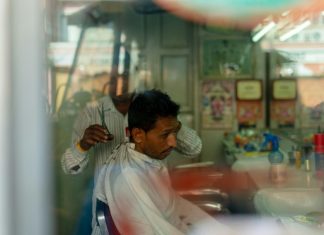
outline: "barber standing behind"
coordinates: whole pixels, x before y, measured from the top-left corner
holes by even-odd
[[[61,161],[64,172],[68,174],[77,174],[83,171],[88,164],[90,159],[91,151],[95,162],[95,175],[99,168],[105,161],[107,156],[111,153],[115,146],[123,142],[126,137],[126,132],[127,122],[126,118],[129,105],[132,99],[133,93],[123,93],[125,94],[106,96],[94,102],[87,104],[86,106],[77,118],[73,129],[71,146],[64,153]]]
[[[104,163],[110,155],[113,149],[118,145],[127,139],[127,126],[128,128],[127,114],[130,103],[135,93],[125,91],[120,94],[116,94],[116,89],[113,88],[110,96],[106,96],[98,100],[87,105],[77,118],[73,129],[71,146],[65,151],[61,160],[63,171],[68,174],[77,174],[83,171],[89,162],[90,158],[91,152],[95,162],[95,182],[97,177],[99,169]],[[197,135],[195,131],[183,125],[177,136],[177,146],[175,150],[188,157],[195,157],[200,153],[202,146],[201,140]],[[104,123],[107,127],[105,129]]]

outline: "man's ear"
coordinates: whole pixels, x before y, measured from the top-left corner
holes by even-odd
[[[131,132],[131,135],[135,143],[138,144],[142,143],[144,139],[145,135],[145,134],[144,130],[143,130],[139,128],[133,128]]]

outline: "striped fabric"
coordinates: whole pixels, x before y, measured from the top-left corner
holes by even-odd
[[[127,120],[127,114],[125,117],[119,112],[118,112],[109,96],[105,96],[97,101],[88,104],[78,117],[75,123],[72,135],[72,144],[64,153],[61,160],[63,171],[68,174],[77,174],[83,171],[89,162],[90,158],[93,157],[95,162],[95,178],[96,180],[100,168],[106,161],[116,146],[127,140],[126,134]],[[94,124],[100,124],[101,122],[98,110],[98,106],[100,108],[102,103],[104,106],[106,123],[109,130],[114,136],[115,138],[107,143],[99,143],[87,152],[80,152],[76,146],[76,145],[81,139],[86,128]],[[195,131],[183,125],[177,136],[177,146],[176,150],[188,157],[195,157],[200,153],[202,145],[200,140]]]

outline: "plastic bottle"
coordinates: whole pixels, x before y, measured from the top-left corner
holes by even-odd
[[[271,145],[271,150],[269,154],[268,155],[268,159],[271,165],[270,166],[269,174],[270,180],[274,183],[280,183],[286,180],[287,172],[286,168],[286,164],[283,163],[284,158],[282,153],[280,152],[279,147],[279,139],[276,135],[268,134],[270,133],[266,133],[264,134],[265,140],[262,145],[267,145],[270,141]]]
[[[265,140],[262,145],[266,145],[269,143],[271,143],[271,150],[269,154],[268,155],[268,159],[271,164],[277,164],[282,163],[284,158],[283,155],[279,150],[279,139],[276,135],[268,134],[270,133],[265,133],[264,136]]]
[[[295,167],[298,169],[300,169],[302,164],[302,160],[301,151],[297,150],[295,152]]]
[[[312,170],[311,167],[311,160],[312,150],[312,146],[310,145],[306,145],[303,147],[304,151],[304,167],[305,171],[310,172]]]
[[[295,148],[293,145],[291,151],[288,152],[288,157],[290,166],[291,165],[295,165]]]

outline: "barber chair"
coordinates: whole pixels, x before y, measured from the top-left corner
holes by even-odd
[[[224,171],[215,168],[213,164],[205,164],[194,164],[182,165],[170,170],[170,174],[172,185],[179,195],[196,205],[206,212],[213,216],[220,214],[227,214],[231,213],[228,209],[229,203],[229,195],[224,190]],[[115,225],[110,212],[109,207],[107,204],[97,199],[96,208],[96,221],[100,228],[102,235],[120,235]]]
[[[117,229],[116,225],[115,225],[110,212],[109,206],[105,203],[97,199],[96,204],[96,221],[99,226],[101,233],[101,235],[120,235],[120,234]]]
[[[186,199],[199,207],[206,212],[212,216],[215,216],[219,214],[228,214],[230,213],[228,209],[229,199],[227,193],[223,192],[219,189],[213,188],[200,188],[200,189],[178,190],[177,191],[180,196]]]

